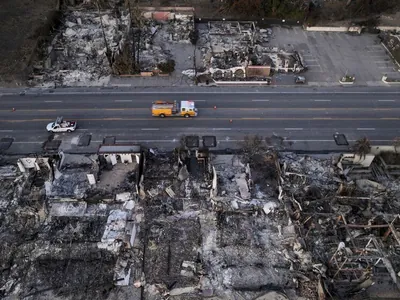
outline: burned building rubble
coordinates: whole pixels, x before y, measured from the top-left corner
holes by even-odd
[[[376,146],[367,154],[302,155],[265,149],[256,151],[251,147],[238,154],[216,154],[207,149],[181,147],[170,153],[160,153],[153,149],[144,152],[134,145],[102,145],[96,155],[86,156],[65,153],[49,158],[24,158],[0,165],[1,205],[1,262],[0,293],[3,298],[51,299],[152,299],[356,299],[380,296],[395,299],[399,297],[399,234],[400,156],[392,149]],[[84,176],[65,176],[74,171]]]
[[[48,158],[20,158],[15,165],[5,165],[0,168],[1,200],[1,235],[2,239],[1,260],[0,294],[3,299],[104,299],[112,296],[114,285],[122,289],[128,285],[131,274],[141,273],[140,262],[133,248],[141,213],[137,201],[137,176],[133,175],[139,170],[136,160],[131,159],[132,163],[122,163],[120,159],[109,163],[101,156],[88,156],[60,153],[59,156]]]
[[[199,27],[199,43],[203,57],[203,72],[198,72],[198,77],[207,74],[217,81],[254,81],[265,80],[271,76],[273,72],[277,73],[282,72],[292,72],[297,73],[307,70],[304,61],[299,53],[295,51],[288,51],[276,47],[272,47],[269,43],[272,33],[272,29],[264,29],[260,28],[253,22],[230,22],[222,21],[220,22],[209,22],[205,27]]]
[[[179,44],[190,44],[190,35],[194,30],[194,19],[193,15],[187,14],[181,14],[170,12],[166,12],[160,16],[157,14],[149,14],[149,12],[143,12],[143,25],[139,28],[134,26],[133,30],[136,38],[134,39],[139,41],[137,48],[137,58],[139,62],[139,68],[141,72],[149,72],[156,74],[160,72],[169,73],[164,70],[160,69],[160,64],[166,63],[170,60],[176,61],[176,55],[179,55]]]
[[[193,10],[185,11],[149,11],[145,8],[133,7],[121,3],[113,5],[113,9],[92,9],[88,6],[79,10],[67,11],[63,17],[61,24],[56,30],[51,42],[44,42],[40,49],[39,54],[33,66],[33,75],[30,83],[37,86],[48,87],[75,86],[102,86],[108,84],[112,75],[127,75],[140,74],[144,76],[155,75],[159,73],[168,74],[174,72],[173,67],[162,68],[163,64],[177,60],[176,56],[187,56],[187,52],[192,53],[191,36],[195,30]],[[184,45],[190,44],[189,50]]]
[[[137,50],[135,56],[138,62],[140,71],[152,73],[154,75],[160,73],[169,73],[174,70],[164,70],[159,66],[170,61],[176,61],[180,60],[176,56],[180,55],[181,48],[191,43],[191,35],[195,29],[194,18],[193,11],[183,12],[164,11],[160,10],[156,11],[149,11],[143,8],[140,25],[136,24],[133,27],[134,43],[133,48]]]
[[[117,15],[114,11],[106,10],[99,11],[95,10],[79,10],[71,11],[66,14],[62,24],[50,44],[43,48],[40,57],[41,59],[34,66],[32,84],[51,87],[58,86],[79,86],[102,85],[107,83],[112,71],[112,66],[114,62],[121,53],[127,40],[130,28],[130,16],[127,10],[120,8]]]

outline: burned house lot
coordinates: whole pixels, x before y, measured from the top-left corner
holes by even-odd
[[[3,299],[250,299],[368,299],[377,298],[398,299],[400,268],[399,252],[400,238],[399,234],[400,157],[393,147],[372,147],[371,152],[365,155],[350,153],[315,155],[303,155],[259,147],[245,147],[236,154],[214,153],[210,150],[181,147],[169,153],[160,153],[154,149],[141,149],[138,145],[101,145],[97,154],[88,155],[64,153],[40,157],[2,157],[0,167],[1,203],[1,263],[0,294]]]

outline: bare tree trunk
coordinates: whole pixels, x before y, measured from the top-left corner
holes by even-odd
[[[105,32],[104,27],[102,20],[102,16],[100,11],[100,7],[98,1],[98,0],[96,2],[96,4],[98,11],[99,16],[101,25],[103,37],[106,48],[106,56],[109,63],[109,66],[112,71],[112,61],[111,54],[112,56],[111,50],[108,45]]]

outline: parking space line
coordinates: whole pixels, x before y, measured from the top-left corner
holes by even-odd
[[[308,36],[305,31],[302,31],[304,36],[306,37],[304,38],[308,38]]]

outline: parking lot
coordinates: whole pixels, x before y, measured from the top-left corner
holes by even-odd
[[[270,42],[271,46],[276,46],[292,50],[296,50],[301,53],[309,69],[305,74],[310,85],[322,85],[324,86],[337,85],[340,78],[347,73],[349,75],[355,75],[357,85],[366,85],[372,86],[384,85],[381,81],[382,75],[385,74],[396,76],[400,75],[391,59],[388,55],[375,34],[362,33],[361,35],[352,35],[347,33],[335,32],[309,32],[305,31],[300,27],[288,28],[290,27],[273,27],[273,36]],[[288,76],[292,81],[294,76],[289,76],[278,75],[276,79],[276,84],[286,84],[288,81]]]

